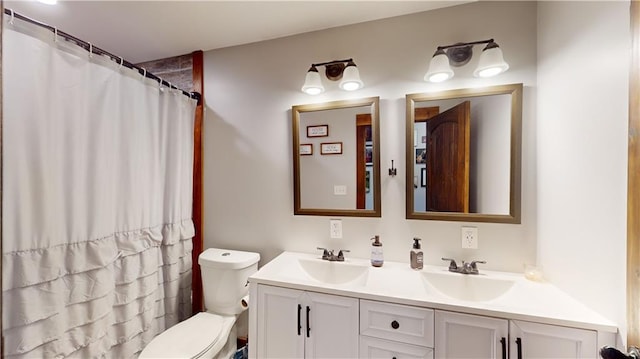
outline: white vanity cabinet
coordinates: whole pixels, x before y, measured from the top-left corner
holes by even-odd
[[[435,355],[436,359],[458,358],[506,359],[508,354],[509,320],[443,311],[435,311]]]
[[[599,359],[598,348],[607,345],[615,345],[618,337],[616,325],[573,299],[550,283],[529,281],[520,274],[486,271],[480,276],[450,276],[446,267],[425,265],[422,271],[416,271],[404,263],[386,261],[383,268],[371,268],[369,260],[350,258],[343,263],[322,260],[318,254],[284,252],[249,278],[250,293],[249,324],[249,357],[253,359],[276,358],[342,358],[481,359]],[[502,294],[490,300],[471,295],[467,301],[462,293],[481,291],[486,294],[501,290]],[[500,285],[506,282],[512,284],[505,292]]]
[[[538,359],[585,358],[597,358],[597,333],[594,331],[529,322],[488,317],[442,311],[436,311],[435,318],[435,357],[439,359],[452,358]]]
[[[597,333],[594,331],[535,323],[523,321],[512,320],[509,325],[511,341],[510,344],[510,359],[526,359],[530,358],[543,359],[576,358],[598,358],[598,354]]]
[[[360,358],[414,358],[433,359],[434,332],[434,311],[430,309],[366,300],[360,300]]]
[[[257,358],[356,358],[358,354],[358,299],[265,285],[259,285],[257,291],[258,296],[257,337]]]

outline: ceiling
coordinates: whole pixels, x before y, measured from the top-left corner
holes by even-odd
[[[4,1],[4,7],[59,29],[133,63],[137,63],[190,53],[196,50],[208,50],[255,42],[324,29],[457,5],[468,1],[296,1],[132,1],[83,1],[61,0],[55,5],[46,5],[32,0]]]

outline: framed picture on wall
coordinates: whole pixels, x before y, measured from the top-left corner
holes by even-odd
[[[317,137],[327,137],[329,134],[328,125],[317,125],[313,126],[307,126],[307,136],[308,138]]]
[[[321,143],[321,155],[335,155],[342,154],[342,142],[334,142],[330,143]]]
[[[424,148],[419,148],[415,150],[416,165],[417,164],[426,164],[427,161],[426,156],[426,149]]]
[[[426,167],[422,168],[421,169],[421,187],[426,187],[426,181],[427,183],[426,175],[427,177],[426,171]]]
[[[372,146],[366,146],[365,149],[365,164],[368,166],[372,166],[373,164],[372,160],[373,152],[372,154],[373,148]]]
[[[312,155],[313,153],[313,145],[311,144],[300,144],[299,154],[302,156],[308,155]]]

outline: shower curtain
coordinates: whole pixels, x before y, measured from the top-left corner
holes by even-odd
[[[177,90],[171,90],[105,57],[91,53],[41,27],[4,16],[3,45],[3,162],[2,275],[4,356],[8,358],[90,358],[95,357],[120,358],[135,357],[155,335],[191,314],[191,255],[194,227],[191,219],[194,101]]]

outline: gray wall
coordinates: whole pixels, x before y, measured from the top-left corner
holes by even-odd
[[[538,252],[539,262],[548,278],[570,294],[618,323],[625,323],[627,173],[629,64],[630,48],[630,23],[629,1],[606,2],[541,2],[539,6],[538,64],[537,167],[537,194]],[[622,325],[622,337],[626,338],[626,327]]]

